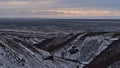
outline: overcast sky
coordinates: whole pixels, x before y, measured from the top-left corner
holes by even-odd
[[[0,16],[1,18],[5,18],[9,17],[10,18],[15,18],[13,17],[18,18],[16,17],[25,18],[120,18],[120,0],[0,0]]]

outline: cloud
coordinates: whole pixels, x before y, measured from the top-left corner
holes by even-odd
[[[58,17],[62,18],[66,17],[67,18],[86,17],[102,17],[100,18],[107,17],[111,17],[109,16],[116,17],[120,17],[120,6],[119,8],[120,4],[119,5],[120,1],[120,0],[89,0],[91,1],[85,0],[0,0],[0,17],[44,17],[49,18],[47,17],[54,18],[56,15],[56,19]]]
[[[50,11],[63,13],[63,15],[72,16],[120,16],[120,11],[116,11],[104,10],[52,10]]]
[[[21,17],[45,17],[43,18],[47,17],[46,18],[48,17],[55,18],[53,17],[57,18],[62,17],[60,18],[64,17],[62,18],[66,17],[70,17],[68,18],[73,17],[97,17],[110,16],[114,16],[112,17],[116,16],[114,17],[119,16],[120,16],[120,11],[116,11],[106,10],[96,10],[92,9],[94,10],[79,9],[80,10],[76,9],[77,10],[73,9],[75,10],[71,9],[66,9],[68,10],[63,9],[57,10],[59,9],[49,10],[44,10],[36,9],[22,10],[14,10],[8,9],[10,10],[6,9],[2,10],[4,9],[0,10],[1,15],[0,18],[1,16],[4,17],[8,17],[6,16],[13,17],[18,17],[16,16]]]
[[[44,0],[40,1],[36,0],[37,1],[31,0],[23,0],[25,1],[21,0],[22,1],[18,0],[13,0],[9,1],[4,1],[0,2],[0,9],[22,9],[20,10],[25,9],[39,8],[44,9],[45,8],[49,9],[46,7],[50,5],[52,4],[54,4],[52,3],[56,1],[52,0]]]

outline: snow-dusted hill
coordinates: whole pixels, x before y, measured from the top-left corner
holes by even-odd
[[[0,33],[0,68],[119,68],[120,66],[120,33],[114,32],[80,32],[82,33],[78,33],[72,34],[74,33],[66,34],[54,34],[50,35],[48,34],[44,35],[42,34],[32,35],[32,32],[30,35],[26,34],[14,33],[13,34],[7,33]]]

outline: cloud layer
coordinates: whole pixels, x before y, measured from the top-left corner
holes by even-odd
[[[30,17],[37,18],[35,17],[40,18],[92,18],[90,17],[95,18],[120,18],[120,0],[88,0],[90,1],[86,0],[0,0],[0,17],[28,17],[32,18]]]

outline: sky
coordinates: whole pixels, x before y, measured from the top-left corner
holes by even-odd
[[[110,18],[117,19],[115,18],[119,19],[120,17],[120,0],[0,0],[0,18],[64,18],[62,19],[67,18],[73,19],[73,18],[77,19],[86,18],[84,19],[98,18],[102,19],[107,18],[108,20],[108,18],[112,19]]]

